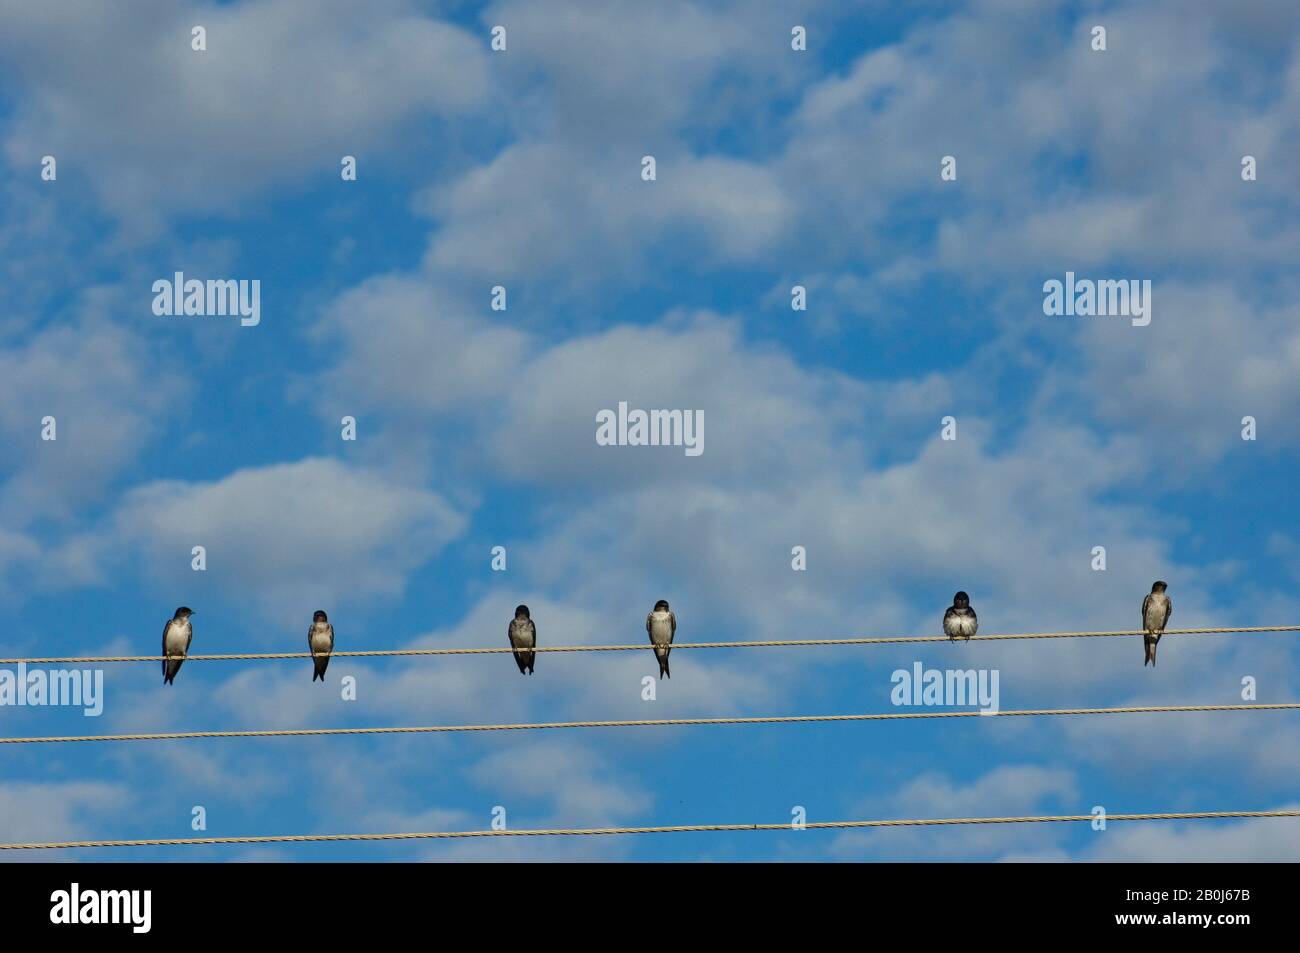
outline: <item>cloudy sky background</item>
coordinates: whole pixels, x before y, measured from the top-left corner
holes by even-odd
[[[1300,8],[1268,2],[882,4],[798,3],[325,3],[52,3],[0,2],[0,655],[152,653],[175,606],[196,607],[194,652],[300,651],[313,609],[329,610],[341,649],[502,645],[513,605],[528,602],[545,644],[640,642],[655,599],[673,602],[680,642],[934,633],[955,589],[969,590],[986,632],[1132,628],[1152,579],[1169,579],[1177,626],[1295,624],[1300,562],[1293,472],[1300,454]],[[795,804],[811,819],[1294,808],[1300,739],[1290,712],[476,735],[8,747],[0,753],[0,840],[190,836],[191,807],[206,807],[209,835],[484,828],[502,804],[513,827],[787,821]],[[1295,700],[1299,654],[1289,634],[1170,638],[1155,671],[1142,668],[1140,639],[678,653],[654,703],[640,699],[651,653],[542,654],[529,680],[505,656],[332,662],[326,686],[310,684],[311,663],[192,663],[165,689],[156,665],[106,665],[106,713],[0,708],[3,735],[884,711],[898,666],[999,668],[1003,708],[1238,702],[1246,674],[1264,702]],[[1120,860],[1295,859],[1300,823],[1269,820],[976,829],[86,852],[80,859],[823,859]],[[153,316],[151,282],[179,270],[192,277],[262,280],[262,322]],[[1153,319],[1044,317],[1041,284],[1065,273],[1153,280]],[[595,412],[628,405],[704,410],[706,452],[595,446]],[[507,27],[508,53],[489,51],[492,25]],[[790,311],[791,285],[808,287],[808,311]],[[958,181],[940,182],[941,156],[957,156]],[[359,700],[339,700],[342,675],[358,677]],[[340,181],[341,156],[357,156],[359,180]],[[191,546],[207,546],[208,571],[190,571]],[[489,571],[494,545],[508,547],[508,572]],[[808,52],[790,51],[793,25],[808,27]],[[358,418],[359,440],[340,441],[342,415]],[[1259,181],[1241,181],[1241,156],[1257,157]],[[791,546],[807,547],[808,571],[790,570]],[[1092,25],[1107,27],[1108,51],[1090,50]],[[190,51],[193,25],[207,28],[207,53]],[[58,418],[58,441],[40,441],[43,416]],[[944,415],[958,418],[956,442],[938,439]],[[39,179],[45,154],[58,158],[57,182]],[[640,180],[644,154],[657,157],[658,181]],[[508,311],[488,307],[496,284],[508,287]],[[1241,440],[1242,416],[1258,419],[1258,440]],[[1095,545],[1107,547],[1108,571],[1090,569]]]

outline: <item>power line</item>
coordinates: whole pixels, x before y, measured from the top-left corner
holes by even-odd
[[[915,635],[907,636],[830,639],[760,640],[677,643],[672,646],[673,651],[688,649],[753,648],[869,645],[944,642],[952,641],[945,635]],[[505,654],[515,651],[512,647],[453,647],[338,651],[330,653],[331,657],[389,657]],[[102,663],[161,662],[168,658],[163,655],[136,655],[132,656],[83,656],[0,658],[0,665],[25,664],[91,664]],[[976,643],[993,641],[1068,638],[1127,637],[1145,635],[1144,630],[1119,630],[1113,631],[1051,632],[978,635],[971,640]],[[315,657],[309,652],[286,652],[282,653],[227,653],[186,655],[185,661],[309,659]],[[1300,631],[1300,625],[1292,626],[1168,629],[1162,635],[1277,633]],[[650,651],[649,641],[638,644],[547,646],[536,646],[526,651],[540,652]]]
[[[941,711],[850,714],[618,720],[424,726],[404,726],[172,732],[69,736],[0,737],[0,744],[148,741],[224,738],[302,737],[309,736],[447,733],[591,728],[658,727],[849,722],[974,717],[1008,717],[1288,710],[1300,709],[1300,703],[1268,703],[1264,704],[1160,706],[988,711]]]
[[[122,840],[96,840],[32,843],[0,843],[0,850],[69,849],[111,847],[180,846],[317,842],[418,840],[502,837],[591,836],[634,834],[752,831],[786,831],[795,829],[791,822],[777,824],[729,824],[588,828],[570,828],[420,832],[254,836]],[[1033,823],[1093,822],[1096,817],[1088,815],[1071,815],[868,820],[817,822],[806,822],[801,826],[807,829],[843,829]],[[1300,810],[1246,811],[1108,814],[1105,821],[1187,820],[1248,818],[1279,818],[1300,817]]]

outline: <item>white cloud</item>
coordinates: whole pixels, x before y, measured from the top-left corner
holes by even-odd
[[[510,387],[531,343],[528,336],[505,322],[489,320],[486,288],[477,314],[457,295],[447,293],[436,284],[407,277],[385,276],[369,280],[331,303],[313,333],[318,340],[339,343],[342,355],[320,383],[319,375],[310,381],[310,396],[333,422],[342,414],[374,408],[405,417],[442,413],[463,414],[498,397]]]
[[[8,472],[9,480],[0,489],[0,510],[9,526],[23,526],[43,517],[67,518],[77,513],[83,504],[98,498],[110,481],[133,463],[141,449],[156,435],[171,406],[188,398],[189,388],[182,377],[158,374],[151,349],[140,337],[105,320],[112,296],[91,290],[83,300],[78,320],[53,324],[8,347],[0,348],[0,439],[7,447],[0,473]],[[42,440],[42,419],[47,416],[56,418],[57,440]]]
[[[1083,16],[1058,33],[1037,27],[1052,13],[1039,7],[1032,19],[1009,5],[986,5],[917,26],[898,43],[863,53],[844,75],[825,78],[808,88],[793,121],[788,148],[777,166],[781,183],[805,183],[804,221],[824,267],[830,253],[852,260],[888,260],[898,254],[896,207],[905,202],[937,220],[932,236],[939,268],[976,285],[1025,268],[1085,268],[1125,260],[1145,269],[1172,265],[1221,272],[1227,267],[1286,266],[1300,246],[1300,229],[1276,210],[1295,206],[1292,174],[1279,159],[1280,144],[1300,136],[1290,88],[1257,89],[1266,106],[1242,101],[1220,76],[1246,86],[1258,80],[1255,59],[1234,55],[1209,17],[1186,16],[1183,4],[1168,3],[1113,10],[1105,18],[1111,47],[1103,54],[1089,50],[1091,20]],[[1246,185],[1240,180],[1239,158],[1253,154],[1281,176]],[[947,154],[958,158],[958,181],[940,183],[939,160]],[[1171,108],[1194,97],[1197,109]],[[1274,56],[1296,56],[1272,43]]]
[[[544,277],[561,285],[597,285],[618,276],[643,276],[652,263],[661,268],[666,260],[722,264],[753,261],[776,246],[795,209],[768,169],[753,162],[719,156],[694,156],[671,142],[639,149],[583,151],[570,144],[522,142],[508,147],[490,163],[430,192],[421,203],[439,220],[425,263],[440,272],[503,281]],[[657,181],[641,181],[642,155],[655,156]]]
[[[364,15],[344,0],[318,4],[308,18],[290,1],[189,6],[156,0],[116,9],[93,4],[0,3],[0,52],[17,78],[21,106],[2,143],[11,163],[33,168],[42,154],[55,154],[65,174],[82,167],[103,206],[133,227],[149,230],[174,211],[228,211],[232,199],[246,199],[271,184],[290,187],[308,177],[337,177],[342,154],[371,155],[400,143],[399,133],[418,117],[459,114],[484,102],[488,80],[486,40],[419,15],[415,5],[399,0],[367,4]],[[191,28],[197,24],[207,29],[207,52],[191,51]],[[54,62],[77,62],[77,70],[50,69]]]
[[[132,803],[125,786],[119,784],[84,781],[58,782],[10,782],[0,783],[0,840],[7,842],[38,842],[87,839],[98,835],[91,823],[121,813]],[[32,859],[51,859],[34,853]]]
[[[556,0],[544,6],[514,0],[491,5],[481,21],[509,26],[510,48],[503,68],[512,91],[506,102],[516,126],[528,133],[588,146],[659,141],[684,129],[711,130],[795,84],[799,59],[788,53],[790,22],[778,6],[750,2],[698,4],[681,0],[665,0],[652,6],[624,0],[594,6],[579,0]]]
[[[556,739],[534,739],[524,744],[517,743],[486,756],[471,769],[470,776],[498,802],[519,817],[537,816],[542,805],[550,807],[550,822],[561,826],[597,826],[625,822],[630,818],[644,815],[653,805],[653,793],[630,783],[613,780],[609,771],[591,751],[576,744]]]
[[[115,554],[124,549],[140,553],[146,568],[180,591],[191,584],[190,551],[196,544],[207,547],[208,576],[220,589],[276,619],[297,623],[319,606],[347,605],[402,593],[407,577],[462,531],[465,518],[429,490],[394,483],[379,474],[327,458],[310,458],[298,462],[242,469],[214,482],[159,481],[130,490],[113,517],[114,533],[99,540]]]
[[[1087,813],[1077,807],[1077,780],[1069,770],[1031,765],[1006,765],[993,769],[965,786],[941,774],[926,774],[909,781],[887,796],[863,797],[852,810],[855,818],[870,819],[948,817],[1012,816],[1046,813]],[[830,849],[832,854],[841,858],[882,857],[912,860],[953,860],[981,858],[1007,851],[1054,844],[1065,833],[1056,825],[976,825],[946,828],[895,828],[848,832],[837,835]]]
[[[1221,284],[1161,283],[1154,292],[1156,312],[1149,327],[1138,328],[1105,319],[1087,320],[1080,330],[1080,350],[1088,369],[1071,390],[1094,408],[1105,422],[1147,435],[1147,440],[1158,440],[1165,454],[1189,453],[1194,459],[1214,460],[1234,451],[1273,460],[1279,449],[1300,445],[1300,418],[1292,411],[1300,402],[1300,339],[1295,308],[1288,299],[1258,305]],[[1248,415],[1257,419],[1257,438],[1255,443],[1242,441],[1242,418]],[[1170,473],[1164,478],[1176,481],[1182,473]]]
[[[1081,859],[1111,863],[1143,863],[1148,862],[1181,863],[1230,862],[1274,863],[1293,862],[1300,851],[1300,820],[1292,818],[1276,819],[1249,819],[1218,821],[1148,822],[1124,822],[1111,825],[1095,845],[1083,852]],[[1300,805],[1292,801],[1267,810],[1298,810]]]

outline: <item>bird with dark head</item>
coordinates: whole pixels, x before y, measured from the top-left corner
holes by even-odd
[[[313,622],[309,625],[308,636],[309,650],[313,658],[313,682],[317,680],[325,682],[325,674],[334,645],[334,633],[332,625],[328,620],[327,613],[323,610],[316,610],[313,615]]]
[[[659,664],[661,679],[666,676],[671,678],[669,666],[669,656],[675,634],[676,622],[675,617],[667,601],[661,599],[656,602],[652,611],[646,618],[646,628],[655,654]]]
[[[185,606],[176,608],[173,618],[165,623],[162,642],[162,668],[164,676],[164,684],[172,684],[182,665],[192,641],[193,633],[190,617],[194,614],[193,610]]]
[[[535,666],[536,626],[531,619],[529,607],[521,604],[516,607],[514,617],[508,625],[508,639],[512,647],[512,653],[521,674],[533,674]]]
[[[1148,664],[1155,666],[1158,643],[1172,612],[1172,602],[1166,593],[1167,583],[1158,579],[1151,587],[1151,591],[1144,599],[1142,606],[1142,617],[1144,632],[1144,667]]]
[[[968,594],[964,591],[958,591],[953,597],[953,605],[946,610],[943,620],[943,630],[952,642],[961,637],[966,642],[977,633],[978,621],[975,611],[971,606]]]

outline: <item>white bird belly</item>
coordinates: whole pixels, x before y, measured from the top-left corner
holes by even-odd
[[[945,618],[944,623],[944,633],[950,637],[959,637],[968,638],[975,635],[977,630],[977,619],[972,615],[954,614]]]
[[[666,616],[662,618],[652,618],[649,635],[652,641],[658,645],[670,645],[673,635],[671,622]]]
[[[1154,596],[1149,600],[1144,620],[1145,626],[1148,630],[1160,631],[1164,628],[1166,617],[1166,603],[1164,598],[1157,600]]]
[[[516,625],[512,623],[510,630],[510,640],[513,646],[517,648],[533,648],[535,645],[535,631],[532,627],[525,625]]]
[[[173,624],[168,627],[165,643],[166,653],[175,655],[182,654],[186,651],[189,638],[189,629]]]

